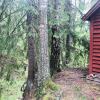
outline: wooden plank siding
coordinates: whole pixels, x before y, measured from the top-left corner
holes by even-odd
[[[83,22],[84,21],[90,21],[90,44],[89,59],[89,67],[88,65],[89,69],[89,74],[94,73],[100,73],[100,0],[98,0],[96,4],[82,17]]]
[[[91,18],[90,25],[90,60],[89,73],[100,73],[100,12],[98,12],[98,14],[97,12],[93,18]]]
[[[90,51],[89,64],[89,74],[92,73],[92,67],[93,61],[92,63],[93,59],[92,60],[93,54],[92,56],[93,52],[93,20],[91,18],[90,25]]]

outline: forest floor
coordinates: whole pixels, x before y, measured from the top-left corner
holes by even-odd
[[[100,84],[99,84],[95,82],[91,82],[87,80],[85,80],[87,79],[82,77],[85,75],[86,75],[86,71],[84,71],[77,69],[67,69],[63,71],[54,75],[54,81],[61,86],[61,88],[60,92],[62,92],[62,99],[60,100],[100,100]]]

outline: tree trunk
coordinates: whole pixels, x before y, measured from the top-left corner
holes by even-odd
[[[60,16],[59,12],[60,10],[60,0],[54,0],[53,2],[53,6],[54,12],[53,12],[54,26],[53,24],[51,31],[52,29],[52,33],[51,46],[51,50],[50,63],[51,75],[54,75],[52,74],[58,71],[61,71],[60,66],[60,38],[59,36],[58,38],[54,36],[59,34],[59,21],[58,23]]]
[[[47,12],[48,4],[48,0],[39,0],[39,15],[40,19],[39,22],[40,20],[39,25],[40,25],[39,28],[39,33],[40,39],[39,37],[40,41],[39,40],[40,44],[40,57],[39,55],[40,59],[40,64],[38,68],[38,72],[40,72],[38,74],[39,78],[38,76],[39,82],[38,83],[40,87],[41,83],[42,85],[44,81],[50,77],[50,71],[49,64],[49,60],[48,45],[48,34],[47,19]]]
[[[23,100],[33,100],[36,87],[36,82],[35,77],[37,70],[35,67],[36,67],[35,57],[35,53],[34,48],[35,50],[34,43],[35,45],[33,37],[31,36],[29,37],[28,38],[28,57],[29,61],[28,72],[28,76],[26,85],[23,95]]]
[[[57,31],[58,32],[56,27],[55,30],[53,25],[52,29],[53,27],[52,31],[53,35],[52,35],[51,46],[51,50],[50,63],[51,74],[52,76],[55,72],[60,71],[60,38],[58,38],[54,37],[54,35]]]
[[[32,25],[33,21],[37,19],[34,19],[34,16],[36,18],[35,14],[33,17],[32,10],[28,10],[27,13],[27,23],[28,31],[27,29],[28,33],[28,65],[29,63],[28,68],[28,76],[25,89],[23,95],[23,100],[33,100],[36,87],[36,80],[37,68],[36,59],[35,44],[34,33],[33,29],[34,29]],[[28,5],[31,6],[32,6],[32,4],[31,0],[29,2],[28,0]]]
[[[73,15],[72,14],[72,6],[71,2],[72,4],[71,0],[66,0],[65,3],[65,11],[66,11],[69,18],[68,23],[69,24],[65,26],[67,26],[67,32],[68,32],[66,36],[66,64],[68,64],[70,62],[71,58],[71,47],[73,43],[73,21],[72,16],[76,17]]]

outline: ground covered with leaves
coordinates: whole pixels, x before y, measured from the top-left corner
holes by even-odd
[[[100,83],[92,82],[88,80],[85,79],[87,78],[83,77],[87,74],[86,71],[84,71],[77,69],[69,69],[65,70],[59,73],[54,76],[54,81],[58,84],[59,84],[61,88],[60,93],[61,91],[61,97],[62,99],[60,100],[100,100]]]
[[[48,98],[50,98],[50,100],[96,100],[100,100],[100,84],[95,82],[92,82],[88,80],[86,80],[85,76],[87,75],[87,71],[85,71],[78,69],[66,69],[61,72],[54,75],[53,80],[55,82],[49,81],[50,82],[46,85],[46,89],[49,88],[48,91],[45,92],[49,93],[42,99],[45,100],[49,100]],[[18,74],[17,78],[12,81],[8,82],[3,80],[0,80],[0,84],[1,82],[0,88],[2,88],[2,91],[0,93],[3,93],[1,94],[0,95],[1,96],[0,100],[21,100],[22,95],[21,88],[24,82],[25,82],[26,76],[21,74],[21,75]],[[16,75],[15,73],[14,77]]]

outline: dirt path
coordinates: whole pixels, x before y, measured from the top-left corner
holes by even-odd
[[[55,80],[55,82],[59,84],[61,86],[62,96],[62,100],[100,100],[100,84],[97,84],[89,81],[85,81],[87,80],[83,78],[84,74],[84,72],[79,70],[75,70],[69,69],[64,71],[63,71],[59,73],[54,76]]]

